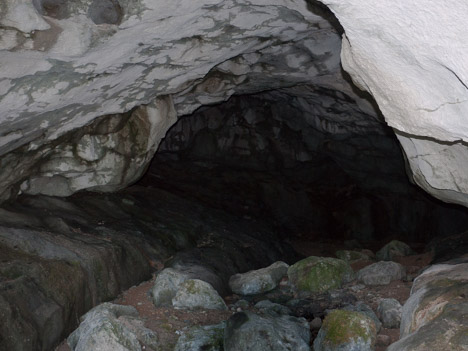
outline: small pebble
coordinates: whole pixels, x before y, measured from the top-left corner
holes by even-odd
[[[310,328],[314,330],[317,330],[321,328],[322,322],[321,318],[317,317],[315,317],[310,323]]]

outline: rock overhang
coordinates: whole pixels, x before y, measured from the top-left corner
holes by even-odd
[[[38,0],[32,3],[8,1],[4,6],[6,14],[0,20],[5,39],[2,43],[1,59],[4,63],[0,88],[0,126],[3,132],[0,142],[0,152],[14,177],[3,176],[2,199],[9,198],[18,191],[18,186],[21,182],[23,191],[28,191],[28,181],[44,175],[44,164],[50,163],[50,158],[57,158],[57,151],[77,138],[73,136],[79,128],[92,125],[98,117],[125,113],[138,109],[154,108],[156,99],[165,99],[173,104],[172,108],[178,116],[190,113],[200,106],[226,100],[231,95],[306,84],[347,86],[341,76],[339,54],[341,42],[339,35],[327,20],[308,11],[306,4],[287,1],[256,1],[252,2],[210,1],[189,4],[182,1],[168,4],[163,1],[119,2],[122,13],[119,23],[97,23],[90,14],[95,2],[85,0],[70,4],[62,1]],[[111,191],[129,184],[127,180],[118,185],[104,187],[87,177],[89,184],[82,184],[78,187],[68,185],[64,191],[58,191],[56,195],[69,194],[81,189],[92,188]],[[25,6],[38,25],[28,27],[19,19],[5,23],[4,19]],[[158,136],[150,135],[153,154],[169,123],[165,123],[165,128],[158,131]],[[46,177],[63,176],[63,165],[54,170],[47,167]],[[12,152],[27,154],[26,162],[11,156]],[[82,164],[73,171],[79,172],[87,166]],[[117,6],[116,1],[109,1],[109,6]]]
[[[393,127],[404,149],[414,181],[433,195],[445,201],[467,204],[468,187],[463,164],[467,151],[463,141],[466,127],[463,121],[466,94],[464,53],[463,24],[458,24],[466,4],[456,0],[449,10],[439,3],[419,4],[381,2],[370,5],[351,0],[343,2],[333,0],[298,2],[284,0],[228,1],[210,0],[199,2],[153,0],[125,1],[109,0],[98,6],[96,1],[81,0],[72,4],[59,0],[4,2],[0,19],[0,59],[4,62],[0,84],[0,126],[2,130],[0,149],[4,166],[13,168],[14,177],[3,176],[2,200],[17,194],[19,184],[37,175],[42,162],[50,156],[46,146],[93,122],[97,117],[125,113],[139,106],[153,104],[157,97],[170,96],[177,116],[188,114],[203,105],[224,101],[231,96],[304,84],[338,90],[354,98],[360,108],[376,115],[365,99],[359,99],[342,75],[340,62],[358,87],[370,92],[377,102],[388,124]],[[27,151],[30,156],[25,163],[10,155]],[[329,16],[321,3],[329,7],[340,21],[339,25]],[[14,15],[19,11],[28,14],[29,22]],[[340,24],[345,29],[342,51]],[[116,187],[106,187],[111,191],[128,184],[124,181]],[[97,187],[92,181],[79,189]],[[151,137],[155,150],[160,138]],[[444,30],[432,30],[445,24],[451,24]],[[111,14],[104,19],[103,9],[109,10]],[[40,149],[40,155],[30,155]]]

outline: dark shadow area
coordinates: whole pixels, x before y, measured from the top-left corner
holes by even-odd
[[[237,96],[222,104],[201,108],[192,115],[181,118],[171,129],[162,143],[147,174],[141,181],[140,185],[161,188],[250,220],[267,220],[274,224],[284,235],[309,240],[332,240],[342,242],[349,240],[371,243],[399,239],[409,242],[423,243],[435,237],[459,233],[468,228],[467,209],[445,203],[433,198],[409,181],[405,169],[405,162],[398,142],[393,132],[380,118],[361,111],[352,98],[342,93],[321,88],[303,87],[243,96]]]

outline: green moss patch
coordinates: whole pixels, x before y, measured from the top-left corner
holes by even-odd
[[[328,315],[325,319],[322,326],[326,332],[324,343],[335,345],[339,345],[360,339],[366,343],[370,343],[373,344],[375,340],[376,330],[374,323],[371,319],[362,313],[358,312],[342,310],[335,310],[328,314]]]
[[[351,281],[354,277],[354,272],[348,263],[342,260],[328,257],[319,257],[311,256],[292,265],[288,270],[288,275],[289,279],[296,289],[303,292],[320,293],[325,292],[331,289],[339,288],[343,283]]]

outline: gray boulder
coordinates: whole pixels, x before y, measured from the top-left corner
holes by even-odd
[[[172,306],[172,300],[175,296],[181,284],[189,278],[188,274],[183,273],[175,269],[171,268],[166,268],[157,275],[155,282],[151,291],[153,302],[156,307],[165,306]]]
[[[104,303],[92,309],[81,318],[82,321],[80,325],[67,339],[68,344],[73,351],[87,351],[91,350],[110,351],[140,351],[142,344],[153,348],[157,347],[157,336],[151,331],[143,327],[143,323],[137,318],[138,314],[135,308],[128,306],[117,305],[109,303]]]
[[[286,350],[305,351],[310,351],[309,343],[310,339],[310,330],[307,321],[303,318],[298,318],[290,316],[268,315],[261,316],[250,312],[241,312],[233,315],[227,322],[224,337],[224,351],[282,351]]]
[[[289,265],[280,261],[274,263],[268,267],[257,270],[253,270],[246,273],[232,275],[229,281],[229,285],[233,293],[243,295],[253,295],[258,294],[272,290],[277,287],[283,276],[286,276]]]
[[[180,284],[179,288],[175,296],[172,300],[173,307],[177,309],[203,309],[226,310],[228,309],[224,301],[213,287],[209,283],[196,279],[189,279]]]
[[[365,260],[373,260],[373,257],[364,252],[351,250],[337,250],[335,254],[338,258],[346,261],[352,263]]]
[[[361,282],[366,285],[387,285],[392,281],[401,279],[406,276],[406,271],[404,267],[400,264],[395,262],[390,262],[382,261],[370,265],[358,271],[357,275],[357,279]]]
[[[377,260],[390,261],[394,260],[397,256],[406,256],[411,255],[415,253],[408,245],[403,242],[397,240],[393,240],[382,248],[376,254]]]
[[[375,345],[377,333],[376,327],[372,319],[363,313],[359,312],[342,310],[332,310],[324,320],[321,328],[313,344],[315,351],[373,351]]]
[[[174,351],[224,351],[223,345],[224,331],[227,322],[223,322],[219,324],[208,326],[196,326],[189,329],[180,336],[175,347]]]
[[[343,307],[343,310],[359,312],[363,313],[373,320],[374,323],[376,327],[376,331],[378,332],[381,330],[382,324],[381,322],[370,306],[362,302],[359,302],[354,305],[350,305]]]
[[[270,313],[274,313],[282,315],[288,315],[292,314],[292,311],[287,307],[280,304],[274,303],[268,300],[263,300],[259,302],[253,306],[262,312]]]
[[[399,328],[401,319],[402,307],[400,303],[395,299],[391,298],[381,299],[377,309],[377,313],[382,323],[385,328]]]

